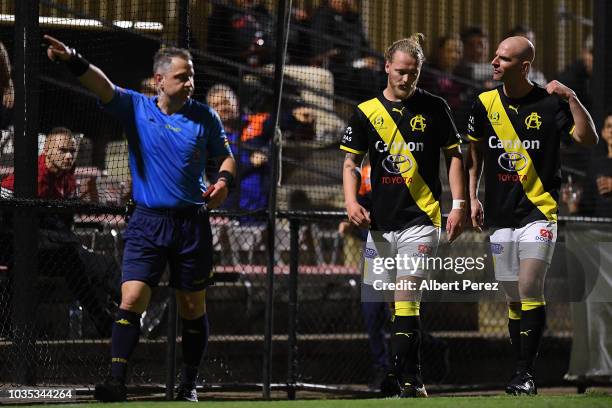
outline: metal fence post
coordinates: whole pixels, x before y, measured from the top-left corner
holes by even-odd
[[[15,112],[15,182],[14,189],[15,199],[35,199],[37,194],[37,172],[39,101],[39,89],[38,85],[40,44],[39,27],[39,0],[15,1],[15,56],[14,60]],[[36,287],[38,263],[37,233],[38,229],[37,211],[33,206],[16,207],[14,214],[14,230],[13,305],[13,324],[12,328],[17,355],[23,356],[17,364],[16,380],[19,384],[34,385],[36,381],[36,312],[37,304]]]
[[[289,400],[295,400],[296,394],[297,358],[297,311],[299,250],[299,237],[300,221],[297,219],[291,219],[290,224],[290,255],[289,286],[288,315],[288,368],[287,391],[287,396]]]
[[[279,122],[285,60],[288,36],[291,7],[291,0],[282,0],[278,2],[277,15],[275,74],[274,79],[274,127],[275,131],[270,143],[269,155],[271,164],[271,177],[268,207],[267,234],[266,250],[268,259],[267,264],[266,299],[265,315],[264,348],[262,377],[263,399],[270,399],[271,365],[273,322],[274,274],[275,258],[276,208],[277,204],[276,195],[277,191],[276,187],[279,171],[279,159],[280,135]]]

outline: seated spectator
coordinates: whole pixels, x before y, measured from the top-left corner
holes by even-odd
[[[612,110],[606,114],[601,132],[601,139],[599,144],[596,149],[593,149],[589,167],[587,173],[587,178],[583,184],[567,183],[562,189],[562,199],[568,205],[570,214],[581,215],[586,215],[598,217],[612,217]]]
[[[14,102],[14,91],[13,82],[11,76],[11,68],[9,56],[4,44],[0,41],[0,94],[2,99],[0,105],[0,129],[5,129],[10,124]]]
[[[433,71],[424,66],[420,81],[420,86],[426,90],[445,99],[453,111],[459,109],[465,104],[463,100],[464,85],[456,80],[454,73],[462,59],[463,51],[463,45],[459,36],[455,35],[449,35],[439,39],[437,48],[429,68],[433,68]]]
[[[216,84],[208,91],[206,99],[208,105],[217,111],[224,125],[227,137],[238,166],[238,188],[230,194],[222,207],[228,209],[239,209],[245,211],[251,211],[267,208],[269,183],[268,152],[267,154],[268,143],[272,130],[271,113],[259,113],[240,116],[238,97],[230,87],[224,84]]]
[[[363,27],[362,21],[358,11],[358,4],[356,0],[328,0],[315,11],[312,22],[313,34],[311,41],[311,46],[313,54],[313,65],[329,69],[334,76],[335,90],[339,95],[355,99],[362,99],[377,95],[384,87],[384,81],[385,77],[382,72],[383,64],[382,58],[376,56],[370,48]]]
[[[535,32],[529,27],[524,25],[519,24],[507,33],[506,38],[516,36],[521,36],[527,38],[535,47],[536,41]],[[530,70],[528,79],[544,87],[548,82],[545,77],[543,73],[535,68],[532,63]]]
[[[90,279],[91,268],[85,266],[82,255],[83,250],[78,238],[71,229],[72,223],[72,214],[54,214],[40,217],[38,240],[39,271],[52,276],[63,275],[69,288],[74,296],[87,310],[96,328],[101,336],[111,336],[112,315],[104,298],[105,294],[101,294],[98,287],[94,286]],[[53,128],[46,138],[42,153],[38,158],[38,197],[45,199],[62,200],[75,199],[76,183],[74,173],[75,141],[71,131],[63,127]],[[12,224],[12,220],[5,220],[1,230],[6,234],[2,239],[10,245],[7,251],[3,251],[8,265],[12,265]],[[2,196],[6,198],[13,196],[14,186],[14,175],[12,174],[2,180],[1,185]]]
[[[260,0],[232,0],[228,3],[216,3],[208,21],[208,52],[252,67],[258,67],[272,62],[274,57],[273,52],[275,47],[274,38],[274,28],[275,20]]]
[[[590,90],[590,83],[593,67],[593,39],[591,35],[589,35],[586,40],[580,56],[578,59],[569,65],[558,75],[558,79],[560,82],[574,90],[582,103],[587,109],[590,109],[592,101]]]
[[[496,85],[492,79],[492,72],[491,59],[489,53],[489,40],[488,36],[481,27],[473,26],[464,29],[461,33],[461,37],[463,44],[463,60],[456,71],[459,76],[476,82],[476,85],[482,89],[493,89]]]

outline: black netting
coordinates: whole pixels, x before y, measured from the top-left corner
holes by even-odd
[[[593,78],[593,7],[591,1],[571,0],[555,11],[533,2],[475,2],[423,1],[294,0],[291,9],[283,87],[279,103],[274,98],[278,24],[277,1],[230,0],[85,2],[40,0],[40,33],[57,37],[101,69],[116,85],[152,96],[159,92],[152,69],[154,54],[163,46],[187,47],[193,57],[196,86],[192,97],[213,107],[219,114],[238,167],[234,190],[211,219],[216,285],[206,294],[212,338],[200,373],[205,384],[261,384],[265,325],[269,192],[276,190],[275,269],[274,324],[271,382],[286,384],[289,373],[297,383],[365,384],[377,374],[390,327],[388,304],[361,303],[361,273],[364,234],[344,221],[343,158],[338,147],[356,105],[380,93],[387,84],[384,51],[396,39],[423,31],[425,60],[418,86],[446,99],[460,133],[466,132],[468,111],[480,91],[493,87],[490,63],[498,42],[510,34],[530,36],[537,48],[531,79],[541,84],[556,78],[572,87],[587,107],[603,112],[605,107],[590,96],[591,80],[603,81],[608,75]],[[0,179],[2,184],[0,207],[0,389],[25,384],[90,386],[108,374],[111,322],[119,304],[125,208],[133,194],[126,132],[119,120],[102,110],[95,95],[81,86],[64,65],[48,60],[44,46],[27,52],[38,55],[38,63],[31,65],[16,59],[14,0],[0,0]],[[487,364],[501,353],[509,354],[506,305],[500,297],[458,302],[423,302],[423,373],[428,384],[486,384],[503,382],[512,369],[509,358],[497,367]],[[604,142],[590,151],[571,143],[562,145],[561,215],[611,217],[612,168],[608,152],[612,143],[612,116],[608,116]],[[170,287],[165,274],[141,320],[141,340],[129,368],[130,385],[164,384]],[[568,297],[548,307],[548,326],[541,352],[543,361],[552,362],[541,381],[558,384],[566,366],[573,327]],[[22,151],[16,134],[25,114],[15,106],[16,60],[37,74],[38,86],[27,94],[39,99],[38,117],[27,116],[27,123],[36,122],[37,142]],[[569,290],[573,279],[563,253],[555,256],[547,282],[547,295]],[[29,175],[12,177],[20,163],[38,164],[37,197],[24,198]],[[294,321],[288,306],[291,290],[290,265],[298,255],[297,316]],[[449,212],[451,200],[445,166],[441,166],[442,212]],[[288,342],[292,325],[297,329],[293,373],[288,372]],[[204,180],[207,185],[216,182],[220,163],[208,162]],[[291,253],[290,219],[297,223],[298,252]],[[469,232],[460,239],[481,245],[486,236]],[[51,185],[40,182],[58,172],[62,176]],[[279,177],[273,181],[270,169],[278,161]],[[597,225],[605,238],[610,219]],[[604,116],[595,118],[597,130],[604,126]],[[279,107],[278,135],[275,131],[275,109]],[[380,343],[371,347],[369,340],[375,335]],[[279,155],[274,158],[272,144],[279,146]],[[567,239],[562,228],[558,243]],[[609,45],[603,37],[595,43]]]

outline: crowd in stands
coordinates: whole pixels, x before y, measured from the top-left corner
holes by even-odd
[[[385,86],[385,63],[380,53],[372,49],[368,40],[357,0],[325,0],[314,10],[292,9],[285,74],[286,84],[279,122],[286,143],[298,142],[337,143],[350,113],[347,107],[353,106],[355,101],[374,96]],[[239,186],[224,208],[248,211],[265,208],[267,203],[269,163],[268,148],[273,132],[271,79],[273,75],[276,44],[276,18],[261,0],[226,0],[212,2],[211,12],[208,17],[206,43],[197,45],[201,51],[213,57],[211,64],[230,75],[243,75],[233,82],[216,80],[205,84],[206,101],[219,112],[239,165]],[[445,98],[453,112],[459,129],[465,128],[469,103],[477,93],[497,86],[491,79],[491,49],[489,36],[481,27],[471,26],[435,39],[435,47],[430,51],[423,68],[419,86]],[[597,191],[592,181],[594,163],[605,167],[609,162],[592,159],[589,153],[570,145],[562,146],[563,161],[574,196],[582,199],[581,206],[571,205],[571,214],[585,214],[592,210],[593,199],[585,197]],[[593,41],[589,37],[579,58],[555,77],[575,90],[588,109],[592,106],[589,90],[593,60],[592,53]],[[0,125],[6,130],[10,125],[14,100],[9,57],[4,45],[0,44]],[[507,32],[507,36],[522,35],[536,43],[534,31],[528,26],[518,25]],[[548,80],[537,67],[532,67],[530,79],[544,86]],[[155,85],[149,81],[140,89],[152,95],[156,94]],[[125,187],[112,203],[122,204],[126,200]],[[128,175],[120,181],[124,187],[130,181]],[[86,179],[83,185],[93,187],[92,180]],[[0,162],[1,166],[9,168],[13,163]],[[102,175],[113,170],[104,168]],[[601,168],[595,173],[603,174]]]

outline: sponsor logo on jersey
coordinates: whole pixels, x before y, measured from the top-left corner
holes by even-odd
[[[373,259],[377,257],[378,256],[377,251],[373,248],[366,247],[364,253],[365,258],[368,258]]]
[[[412,142],[394,141],[390,144],[392,148],[400,151],[404,149],[404,147],[411,152],[415,152],[424,151],[424,142]],[[375,144],[375,149],[381,153],[389,151],[391,147],[381,140],[378,140]]]
[[[345,131],[342,140],[344,142],[348,142],[352,141],[352,127],[350,126],[348,126]]]
[[[417,248],[418,252],[421,254],[426,255],[430,255],[432,252],[432,246],[425,244],[419,244]]]
[[[498,243],[491,243],[490,246],[492,254],[497,255],[502,254],[504,249],[503,245]]]
[[[521,171],[526,167],[528,163],[528,159],[522,154],[518,152],[503,152],[498,158],[498,163],[500,167],[507,171]]]
[[[181,130],[181,128],[177,127],[173,127],[172,125],[168,124],[167,125],[166,123],[165,128],[170,130],[174,132],[180,132]]]
[[[426,127],[425,118],[420,114],[419,114],[415,116],[410,120],[410,125],[413,132],[416,131],[424,132]]]
[[[516,106],[516,107],[512,105],[508,105],[508,108],[512,110],[518,115],[518,111],[519,105]]]
[[[401,154],[390,154],[382,160],[382,166],[388,173],[395,174],[402,174],[411,170],[413,166],[413,162],[408,156]],[[403,166],[403,169],[400,168]]]
[[[524,122],[527,130],[534,129],[534,128],[538,130],[539,130],[542,123],[541,120],[541,116],[539,116],[537,112],[533,112],[528,116],[526,117]]]
[[[489,147],[493,149],[517,150],[521,148],[527,149],[538,150],[540,149],[540,140],[502,140],[495,136],[490,136],[488,140]]]
[[[405,107],[400,108],[402,109],[394,108],[392,108],[392,112],[398,112],[403,118],[403,112],[405,109]]]
[[[488,118],[489,118],[491,122],[499,122],[500,116],[499,112],[492,112],[488,114]]]
[[[537,241],[548,242],[552,242],[553,238],[553,233],[552,231],[545,228],[541,228],[539,234],[539,236],[536,236],[535,239]]]

